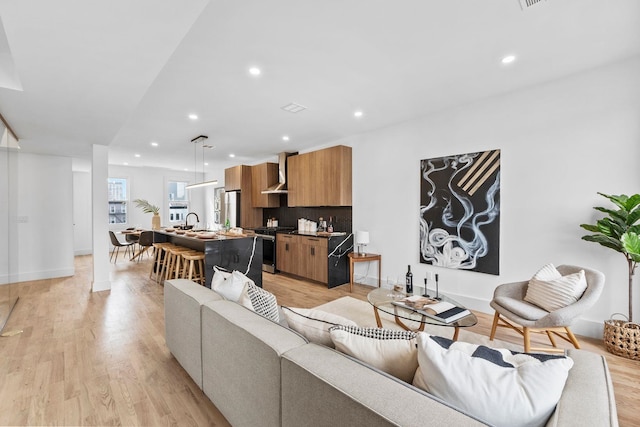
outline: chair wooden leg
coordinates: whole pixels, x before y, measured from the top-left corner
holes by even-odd
[[[567,335],[576,349],[580,349],[580,346],[578,341],[575,336],[572,332],[569,327],[565,327],[565,328]]]
[[[524,351],[525,353],[529,353],[531,349],[530,336],[530,331],[528,327],[523,327],[524,345]]]
[[[547,330],[545,331],[553,347],[556,348],[557,346],[555,340],[551,331]]]
[[[496,310],[494,317],[491,332],[490,337],[490,341],[493,341],[494,339],[498,324],[500,316],[500,315]]]

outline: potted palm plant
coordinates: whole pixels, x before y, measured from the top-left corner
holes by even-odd
[[[628,321],[616,320],[612,319],[605,321],[604,336],[605,345],[610,352],[640,361],[640,325],[633,323],[633,279],[640,257],[640,194],[635,194],[631,196],[623,195],[609,195],[602,193],[597,193],[614,203],[618,209],[613,209],[602,207],[593,208],[608,215],[593,224],[581,224],[582,229],[595,233],[581,237],[586,241],[594,242],[623,254],[628,264]]]
[[[153,213],[152,222],[152,230],[161,229],[161,220],[159,214],[159,207],[150,203],[144,199],[135,199],[136,207],[141,208],[144,213]]]

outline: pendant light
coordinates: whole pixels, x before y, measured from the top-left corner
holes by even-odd
[[[213,146],[207,145],[205,147],[204,141],[209,138],[205,135],[201,135],[191,140],[194,145],[194,184],[187,185],[185,188],[188,190],[196,188],[218,184],[217,180],[206,181],[195,183],[197,176],[197,166],[196,146],[198,143],[202,143],[202,167],[203,179],[205,174],[204,165],[204,148],[214,148]]]

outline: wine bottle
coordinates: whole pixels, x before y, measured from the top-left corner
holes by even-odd
[[[408,295],[413,294],[413,285],[412,281],[413,279],[413,275],[411,271],[410,265],[408,265],[408,271],[406,274],[406,292]]]

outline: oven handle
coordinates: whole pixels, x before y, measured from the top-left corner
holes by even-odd
[[[275,241],[275,236],[268,235],[256,234],[256,236],[261,237],[265,240],[268,240]]]

